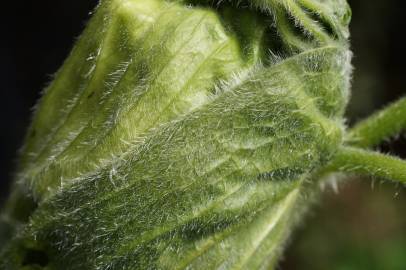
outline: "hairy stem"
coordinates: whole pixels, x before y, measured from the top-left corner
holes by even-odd
[[[322,172],[338,172],[336,171],[354,173],[382,178],[393,181],[402,183],[406,183],[406,161],[395,157],[379,153],[352,147],[342,147],[337,153],[332,162]]]
[[[386,108],[374,114],[356,125],[350,130],[349,137],[351,145],[366,148],[375,146],[387,138],[399,134],[402,130],[406,129],[406,97],[403,97]]]

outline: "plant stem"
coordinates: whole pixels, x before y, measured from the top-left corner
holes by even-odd
[[[386,108],[374,114],[356,125],[349,131],[349,141],[351,145],[366,148],[375,146],[387,138],[399,134],[402,130],[406,129],[406,97],[404,97],[390,105]]]
[[[333,160],[323,171],[323,173],[340,171],[372,176],[406,184],[406,161],[392,156],[385,155],[380,153],[352,147],[342,147],[337,153]]]

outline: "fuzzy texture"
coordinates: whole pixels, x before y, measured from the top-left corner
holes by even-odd
[[[41,267],[52,269],[263,269],[275,266],[282,248],[306,201],[305,184],[316,170],[331,160],[343,141],[343,113],[349,96],[350,54],[347,43],[349,10],[345,1],[273,0],[215,3],[209,1],[112,0],[101,2],[83,35],[39,103],[22,154],[15,192],[5,209],[2,227],[15,227],[1,253],[1,269],[15,269]],[[29,204],[30,198],[38,204],[38,208],[20,213],[22,198]],[[32,252],[41,254],[45,262],[29,259]]]

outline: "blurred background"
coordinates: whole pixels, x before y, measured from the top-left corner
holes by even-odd
[[[320,203],[314,206],[303,224],[293,236],[280,266],[281,270],[327,270],[350,270],[354,269],[379,270],[406,270],[406,188],[369,179],[355,178],[339,186],[338,192],[331,189],[326,190]],[[29,122],[32,109],[41,92],[68,54],[76,37],[80,34],[91,11],[98,2],[94,0],[67,1],[41,0],[43,1],[15,1],[8,6],[2,5],[2,13],[0,17],[1,36],[0,41],[0,95],[1,99],[0,112],[1,121],[0,136],[0,203],[4,201],[15,169],[17,152],[22,142]],[[371,1],[364,0],[349,0],[353,10],[353,18],[351,27],[355,69],[353,83],[353,96],[348,111],[349,125],[361,119],[382,106],[406,94],[406,60],[403,40],[406,28],[406,18],[402,0]],[[379,147],[381,151],[394,154],[406,158],[406,137],[402,136],[395,140],[386,142]]]

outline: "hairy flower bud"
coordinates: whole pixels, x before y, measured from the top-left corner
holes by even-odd
[[[40,101],[22,153],[15,199],[9,201],[8,214],[17,211],[14,203],[22,198],[32,198],[38,205],[37,209],[27,214],[28,222],[20,221],[21,230],[6,244],[1,254],[3,269],[16,269],[36,263],[27,259],[27,254],[38,251],[46,260],[46,269],[260,269],[274,266],[283,245],[302,208],[305,182],[312,177],[313,172],[328,162],[343,141],[343,114],[348,98],[350,70],[350,53],[347,44],[349,12],[347,4],[341,0],[273,0],[227,1],[111,0],[101,2],[82,36]]]

